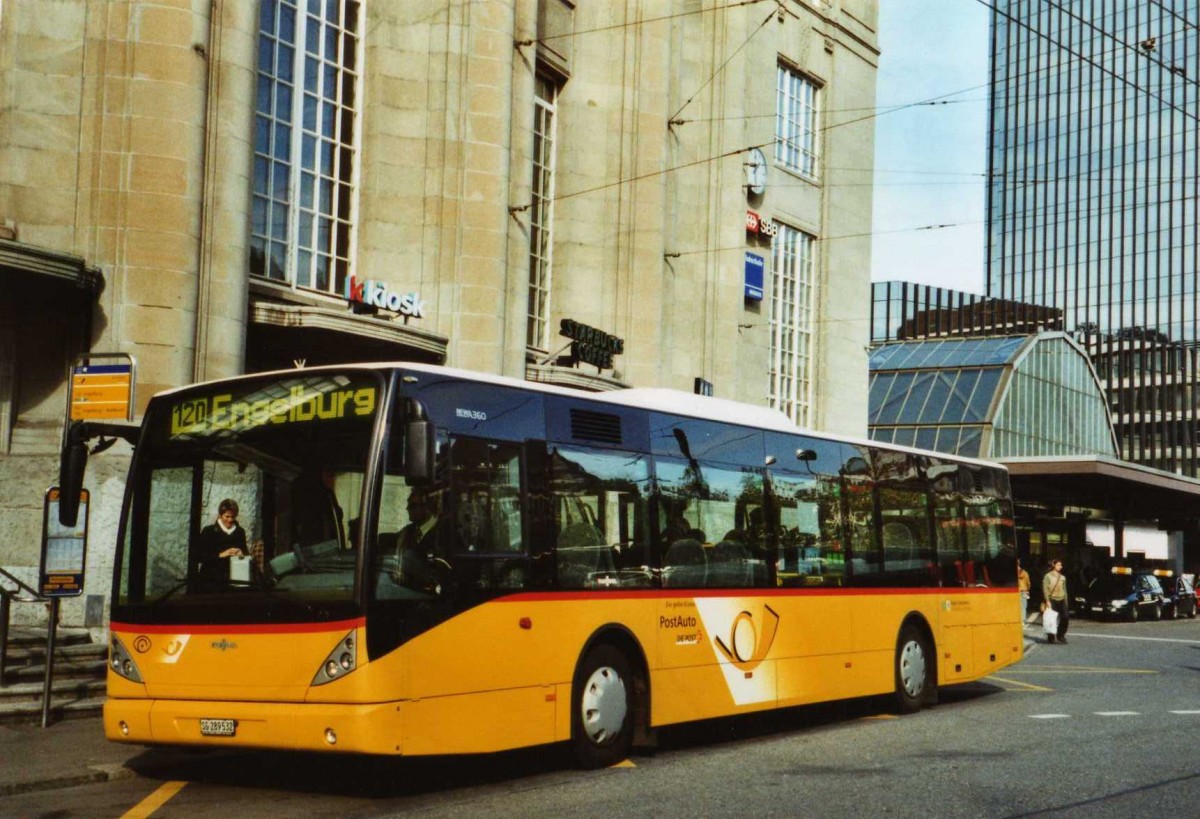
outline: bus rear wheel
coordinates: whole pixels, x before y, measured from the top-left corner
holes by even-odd
[[[573,688],[572,707],[572,743],[574,754],[581,767],[591,769],[610,766],[628,757],[633,733],[634,697],[635,686],[630,663],[623,653],[611,645],[601,644],[588,652],[578,669]]]
[[[931,690],[934,683],[931,677],[932,671],[932,652],[926,639],[915,625],[909,624],[902,628],[897,643],[895,665],[895,701],[898,708],[902,713],[913,713],[919,710],[924,702],[932,701]]]

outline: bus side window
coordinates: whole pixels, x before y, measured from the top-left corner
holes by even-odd
[[[554,561],[556,582],[559,587],[597,589],[651,586],[652,577],[647,540],[646,498],[649,475],[646,459],[640,455],[610,450],[552,446],[549,458],[549,467],[552,514],[550,525],[555,541]]]
[[[920,586],[937,584],[928,524],[928,497],[927,492],[897,487],[880,488],[881,529],[885,577],[887,585],[908,586]]]
[[[488,588],[523,588],[529,583],[529,565],[525,547],[521,508],[521,448],[519,444],[459,437],[451,439],[450,450],[451,474],[446,513],[449,531],[445,545],[458,583],[467,587]]]
[[[940,586],[967,586],[967,568],[964,564],[963,529],[961,515],[961,495],[958,487],[960,465],[934,459],[926,470],[931,487],[934,533],[934,539]]]

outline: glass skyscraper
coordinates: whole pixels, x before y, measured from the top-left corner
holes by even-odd
[[[1197,167],[1197,136],[1200,131],[1200,2],[1192,0],[995,0],[993,6],[986,291],[994,298],[1061,308],[1065,327],[1088,349],[1107,392],[1122,458],[1191,477],[1200,474],[1200,392],[1197,388],[1197,343],[1200,338],[1197,229],[1200,212],[1200,174]]]

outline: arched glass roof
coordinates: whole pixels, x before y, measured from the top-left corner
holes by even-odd
[[[869,431],[872,439],[973,457],[998,458],[1033,455],[1116,454],[1115,440],[1102,390],[1085,352],[1064,333],[1052,332],[1029,336],[942,339],[889,343],[876,348],[870,355]]]

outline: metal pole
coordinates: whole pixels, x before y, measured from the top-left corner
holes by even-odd
[[[49,726],[49,718],[56,633],[56,628],[59,612],[59,597],[51,598],[47,640],[45,680],[44,684],[41,723],[43,729]]]
[[[4,686],[4,680],[7,656],[11,602],[8,594],[0,589],[0,686]]]

